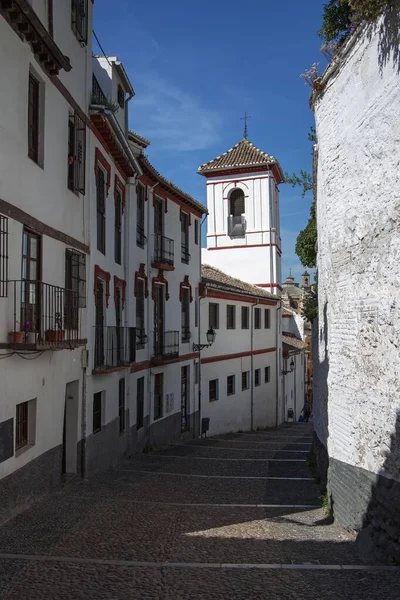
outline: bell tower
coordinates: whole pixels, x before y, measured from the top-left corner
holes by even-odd
[[[284,181],[283,172],[277,160],[272,156],[263,152],[244,137],[239,143],[223,154],[199,167],[198,172],[206,178],[207,192],[208,219],[207,248],[202,250],[202,262],[220,269],[230,275],[264,288],[279,295],[281,287],[281,250],[279,200],[279,184]]]

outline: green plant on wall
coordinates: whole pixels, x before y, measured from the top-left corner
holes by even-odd
[[[358,22],[363,21],[372,22],[390,5],[394,3],[389,0],[331,0],[324,5],[322,25],[318,33],[322,39],[326,42],[336,41],[342,43]]]

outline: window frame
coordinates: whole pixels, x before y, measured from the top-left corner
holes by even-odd
[[[0,214],[0,298],[8,297],[8,262],[9,258],[8,251],[9,234],[8,221],[8,217]]]
[[[40,118],[41,96],[41,82],[34,72],[29,71],[28,92],[28,157],[39,165],[40,163]]]
[[[254,310],[254,329],[261,329],[261,309],[257,307],[255,307]]]
[[[77,293],[78,301],[78,308],[86,308],[86,255],[73,248],[66,248],[65,253],[65,273],[66,289]],[[69,286],[69,280],[72,282],[71,286]]]
[[[236,390],[235,389],[235,385],[236,383],[235,379],[235,375],[231,375],[227,376],[227,396],[235,395]],[[229,391],[230,389],[231,386],[231,391]]]
[[[241,306],[241,329],[244,330],[249,329],[249,307],[247,306]],[[244,325],[244,321],[243,316],[246,315],[245,323]]]
[[[212,379],[214,380],[209,380],[209,402],[213,402],[218,401],[219,397],[219,379]],[[211,396],[213,395],[214,397]]]
[[[269,308],[265,308],[264,311],[264,328],[266,329],[270,329],[271,327],[271,311]]]
[[[181,342],[186,343],[190,342],[191,335],[190,328],[190,290],[186,287],[182,287],[181,292]]]
[[[209,305],[209,328],[215,329],[213,330],[219,329],[219,303],[210,302]],[[212,314],[214,310],[215,310],[215,314]]]
[[[145,190],[144,186],[139,183],[137,187],[137,191],[136,222],[136,245],[143,249],[145,244],[145,234],[144,236],[145,228]]]
[[[199,232],[200,228],[199,225],[199,221],[200,220],[196,219],[194,221],[194,241],[195,245],[199,245]]]
[[[92,418],[92,434],[96,434],[102,431],[103,423],[102,409],[103,403],[103,391],[102,391],[93,394]],[[99,402],[99,406],[95,403]],[[95,429],[95,424],[98,425]],[[97,421],[98,418],[98,423]]]
[[[232,305],[228,304],[227,306],[226,304],[226,317],[227,329],[232,330],[236,329],[236,305]]]
[[[261,386],[261,370],[260,368],[256,368],[254,372],[254,386],[256,387]]]
[[[229,215],[231,216],[238,217],[245,214],[245,195],[244,191],[240,188],[236,187],[231,192],[229,196]]]
[[[126,396],[126,390],[125,377],[121,377],[118,382],[118,396],[119,404],[118,408],[119,412],[119,430],[120,434],[124,433],[126,428],[126,416],[125,412]]]
[[[188,214],[182,211],[181,212],[180,216],[181,224],[181,262],[185,264],[189,264],[190,260],[189,247],[189,224],[190,220]]]
[[[29,445],[29,410],[28,401],[25,401],[16,405],[16,415],[15,438],[15,451],[16,453]]]
[[[104,169],[99,165],[97,165],[98,173],[97,171],[96,190],[96,209],[97,219],[96,223],[97,227],[97,250],[106,256],[106,204],[107,194],[106,187],[107,175]],[[103,190],[100,195],[100,183],[103,182]]]
[[[145,380],[144,376],[137,379],[136,384],[136,430],[138,431],[144,427],[144,408],[145,386]]]
[[[118,186],[115,191],[115,199],[114,222],[114,260],[117,265],[122,265],[122,240],[123,218],[123,209],[122,194]]]
[[[136,345],[137,349],[143,349],[145,346],[146,326],[145,315],[145,280],[139,277],[137,281],[137,286],[136,303],[135,310],[136,336],[137,340]]]
[[[117,101],[120,108],[125,108],[125,92],[121,84],[118,84],[117,89]]]
[[[154,407],[153,420],[155,421],[163,417],[164,409],[164,373],[157,373],[154,377]],[[156,402],[156,397],[158,401]]]
[[[242,391],[248,390],[249,388],[249,379],[250,379],[249,375],[249,371],[245,371],[243,372],[242,373]]]
[[[270,381],[270,366],[266,366],[265,368],[264,366],[264,383],[269,383]]]
[[[88,37],[88,0],[71,0],[71,28],[74,34],[78,41],[82,44],[87,45]],[[79,3],[81,6],[81,11],[83,6],[83,11],[79,16],[81,21],[78,21],[78,14],[77,12]]]

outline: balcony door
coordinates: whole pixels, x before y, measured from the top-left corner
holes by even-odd
[[[164,225],[164,205],[163,200],[159,198],[155,198],[154,205],[154,245],[155,257],[157,261],[161,261],[163,256],[163,247]]]
[[[21,330],[39,331],[40,327],[40,312],[39,308],[40,296],[39,289],[41,258],[41,250],[40,237],[29,230],[24,230],[23,234],[21,288],[21,317],[20,324]]]
[[[123,354],[123,346],[122,339],[123,341],[122,322],[122,307],[121,288],[117,286],[115,291],[116,313],[116,355],[117,365],[121,365]]]
[[[104,366],[105,362],[104,357],[104,284],[101,279],[97,279],[96,286],[96,300],[95,323],[95,367],[99,367]]]
[[[155,285],[154,310],[154,350],[156,356],[162,356],[164,348],[164,285]]]

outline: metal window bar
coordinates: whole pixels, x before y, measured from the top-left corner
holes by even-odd
[[[102,408],[102,392],[96,392],[93,397],[93,434],[101,430],[102,422],[101,416]]]
[[[184,264],[189,264],[189,263],[191,256],[189,252],[189,249],[187,244],[181,244],[181,262],[186,263]]]
[[[27,445],[28,443],[28,402],[24,402],[17,405],[16,408],[16,432],[15,451]]]
[[[87,43],[88,33],[88,8],[87,4],[88,0],[72,0],[71,11],[71,26],[76,36],[79,41],[85,44]]]
[[[86,307],[86,255],[73,249],[66,249],[66,288],[72,290],[78,294],[78,303],[80,309]]]
[[[105,254],[106,214],[105,216],[105,178],[104,171],[100,168],[98,168],[97,177],[96,197],[97,205],[97,249],[104,254]]]
[[[0,214],[0,297],[8,297],[8,236],[9,235],[8,228],[8,218]]]
[[[123,378],[119,380],[119,429],[120,433],[124,432],[125,430],[125,379]]]
[[[96,105],[97,104],[101,106],[103,106],[108,102],[107,98],[102,90],[100,85],[95,75],[93,73],[92,78],[92,104]]]
[[[179,331],[166,331],[161,334],[155,330],[154,339],[154,358],[159,359],[173,358],[179,356]]]
[[[136,407],[136,426],[137,430],[141,429],[144,424],[144,377],[142,377],[137,380],[137,391],[136,398],[137,396]]]
[[[120,192],[118,192],[115,201],[115,237],[114,241],[115,261],[117,264],[121,264],[122,260],[122,201]]]
[[[154,236],[154,249],[153,264],[160,264],[172,266],[174,265],[174,240],[160,234],[156,233]]]
[[[102,326],[94,326],[94,369],[106,370],[129,365],[135,361],[136,335],[136,328],[132,327]]]
[[[79,115],[75,111],[74,116],[74,190],[82,194],[85,194],[85,170],[86,156],[86,125]]]
[[[39,83],[33,75],[29,73],[28,113],[28,156],[36,162],[38,162],[39,148]]]
[[[164,381],[163,374],[155,374],[154,385],[154,419],[162,418],[163,414],[163,407],[164,385]]]

